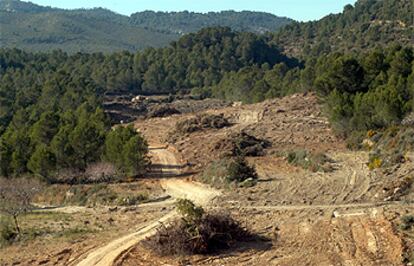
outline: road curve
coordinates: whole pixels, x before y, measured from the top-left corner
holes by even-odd
[[[177,215],[176,211],[172,211],[158,220],[154,221],[135,232],[112,241],[104,246],[95,249],[78,262],[73,262],[69,265],[88,266],[112,266],[116,259],[126,251],[141,241],[155,233],[157,228],[162,224],[174,219]],[[200,205],[206,206],[216,197],[220,194],[217,190],[196,182],[187,181],[176,178],[166,178],[160,181],[162,186],[171,197],[176,198],[187,198],[192,200],[196,203]],[[162,173],[169,177],[181,174],[181,168],[174,153],[170,151],[165,147],[150,148],[150,153],[153,163],[158,165]]]

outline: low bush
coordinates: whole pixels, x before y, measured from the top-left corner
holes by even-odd
[[[326,155],[322,153],[312,153],[305,150],[295,150],[297,151],[292,151],[288,153],[286,157],[288,162],[293,165],[301,167],[304,169],[309,170],[313,172],[319,172],[317,171],[326,172],[331,172],[333,169],[330,164],[334,161]]]
[[[251,166],[249,166],[244,157],[240,156],[236,157],[225,157],[219,160],[212,162],[203,172],[200,176],[201,181],[212,185],[218,187],[228,186],[232,184],[240,185],[246,182],[252,183],[254,185],[258,177],[255,168]]]
[[[124,197],[118,197],[116,201],[117,205],[124,206],[131,206],[136,205],[140,203],[144,202],[148,200],[148,196],[143,194],[140,194],[136,195],[131,195]]]
[[[370,137],[369,140],[373,142],[373,147],[370,152],[368,165],[370,169],[373,169],[383,167],[389,167],[406,161],[406,154],[410,151],[414,151],[414,128],[410,127],[398,127],[394,126],[387,129],[386,131],[378,132]]]
[[[18,234],[16,231],[12,221],[9,218],[0,216],[0,247],[6,246],[7,245],[17,238]]]
[[[187,199],[178,199],[176,203],[176,207],[178,212],[182,215],[183,219],[190,220],[190,221],[195,220],[201,219],[204,213],[204,211],[202,207],[197,206],[191,201]]]
[[[406,215],[401,218],[401,222],[400,227],[402,230],[411,230],[409,229],[414,228],[414,215]]]
[[[155,235],[145,240],[143,245],[162,256],[175,255],[210,254],[225,249],[229,248],[239,241],[247,241],[253,236],[235,220],[227,214],[221,213],[205,213],[201,207],[195,206],[190,200],[178,201],[179,212],[184,214],[183,217],[167,225],[162,226]]]

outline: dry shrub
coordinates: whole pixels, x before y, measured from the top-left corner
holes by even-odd
[[[56,174],[51,176],[53,176],[54,177],[49,177],[49,183],[66,184],[72,184],[77,183],[77,181],[83,174],[84,173],[80,170],[75,168],[64,168],[57,170]]]
[[[117,182],[121,179],[116,167],[113,164],[105,162],[96,162],[88,165],[85,171],[80,170],[75,168],[69,168],[59,169],[53,177],[49,178],[49,183],[56,184],[88,184],[108,182]]]
[[[104,162],[100,162],[98,163],[94,163],[88,166],[85,171],[84,176],[87,181],[91,183],[108,182],[113,181],[117,179],[117,170],[115,166],[113,164]]]
[[[175,132],[181,134],[185,134],[206,129],[220,129],[231,125],[227,119],[222,115],[203,114],[177,123],[176,125]]]
[[[309,170],[313,172],[329,172],[333,171],[332,163],[334,163],[334,161],[326,155],[322,153],[313,153],[306,150],[295,150],[297,151],[292,151],[287,154],[287,160],[290,164],[301,167],[304,169]]]
[[[165,117],[170,116],[176,114],[180,114],[181,112],[173,107],[171,107],[167,105],[162,105],[164,106],[155,106],[150,109],[147,115],[147,118],[161,117]]]
[[[414,128],[405,126],[399,127],[395,126],[389,128],[383,132],[379,132],[370,138],[371,141],[374,142],[374,146],[370,153],[370,160],[371,168],[373,169],[381,167],[390,167],[402,163],[406,163],[406,154],[414,149]],[[381,160],[381,164],[375,165],[375,160]]]
[[[233,134],[222,140],[218,141],[214,147],[215,150],[219,150],[224,151],[226,155],[233,156],[263,156],[265,153],[265,149],[271,146],[271,144],[268,140],[259,139],[254,136],[250,135],[245,132]]]
[[[43,186],[39,181],[32,179],[26,178],[22,178],[8,179],[0,178],[0,215],[4,215],[9,217],[13,219],[16,232],[19,236],[21,233],[18,217],[22,215],[32,211],[34,208],[32,204],[32,200],[41,190]]]
[[[225,249],[229,248],[239,241],[246,241],[251,239],[252,235],[236,221],[227,214],[219,213],[213,214],[203,214],[201,218],[190,221],[182,218],[170,224],[162,226],[155,235],[145,240],[143,244],[148,248],[161,256],[176,255],[209,254]]]

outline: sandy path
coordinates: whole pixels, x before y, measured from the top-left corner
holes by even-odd
[[[70,265],[87,266],[111,266],[117,258],[140,241],[154,234],[161,223],[165,223],[176,217],[176,212],[172,211],[158,220],[152,222],[138,231],[122,237],[111,242],[99,248],[94,250],[90,253],[78,263],[74,262]],[[197,204],[206,205],[213,199],[219,195],[219,192],[202,184],[178,179],[174,178],[175,179],[166,179],[161,181],[161,184],[168,194],[174,198],[187,198],[196,202]],[[149,150],[154,162],[161,165],[161,172],[167,176],[176,175],[181,174],[181,168],[174,153],[164,148],[153,148]]]

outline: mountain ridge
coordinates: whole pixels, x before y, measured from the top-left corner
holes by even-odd
[[[261,33],[277,29],[293,21],[287,18],[280,18],[271,14],[260,12],[244,12],[228,11],[217,13],[210,12],[205,14],[189,12],[164,13],[147,11],[135,13],[129,17],[104,8],[82,9],[62,9],[42,6],[18,0],[0,0],[0,26],[2,30],[0,41],[2,48],[18,48],[33,51],[47,51],[60,49],[70,53],[81,52],[96,52],[133,51],[140,50],[150,47],[164,47],[184,34],[198,31],[202,28],[213,26],[228,26],[234,30]],[[166,28],[166,25],[175,25],[167,21],[161,24],[156,21],[170,16],[175,13],[176,25],[191,25],[182,30],[178,28]],[[154,14],[158,17],[154,24]],[[147,18],[143,18],[141,14],[146,14]],[[215,19],[210,21],[212,15]]]

